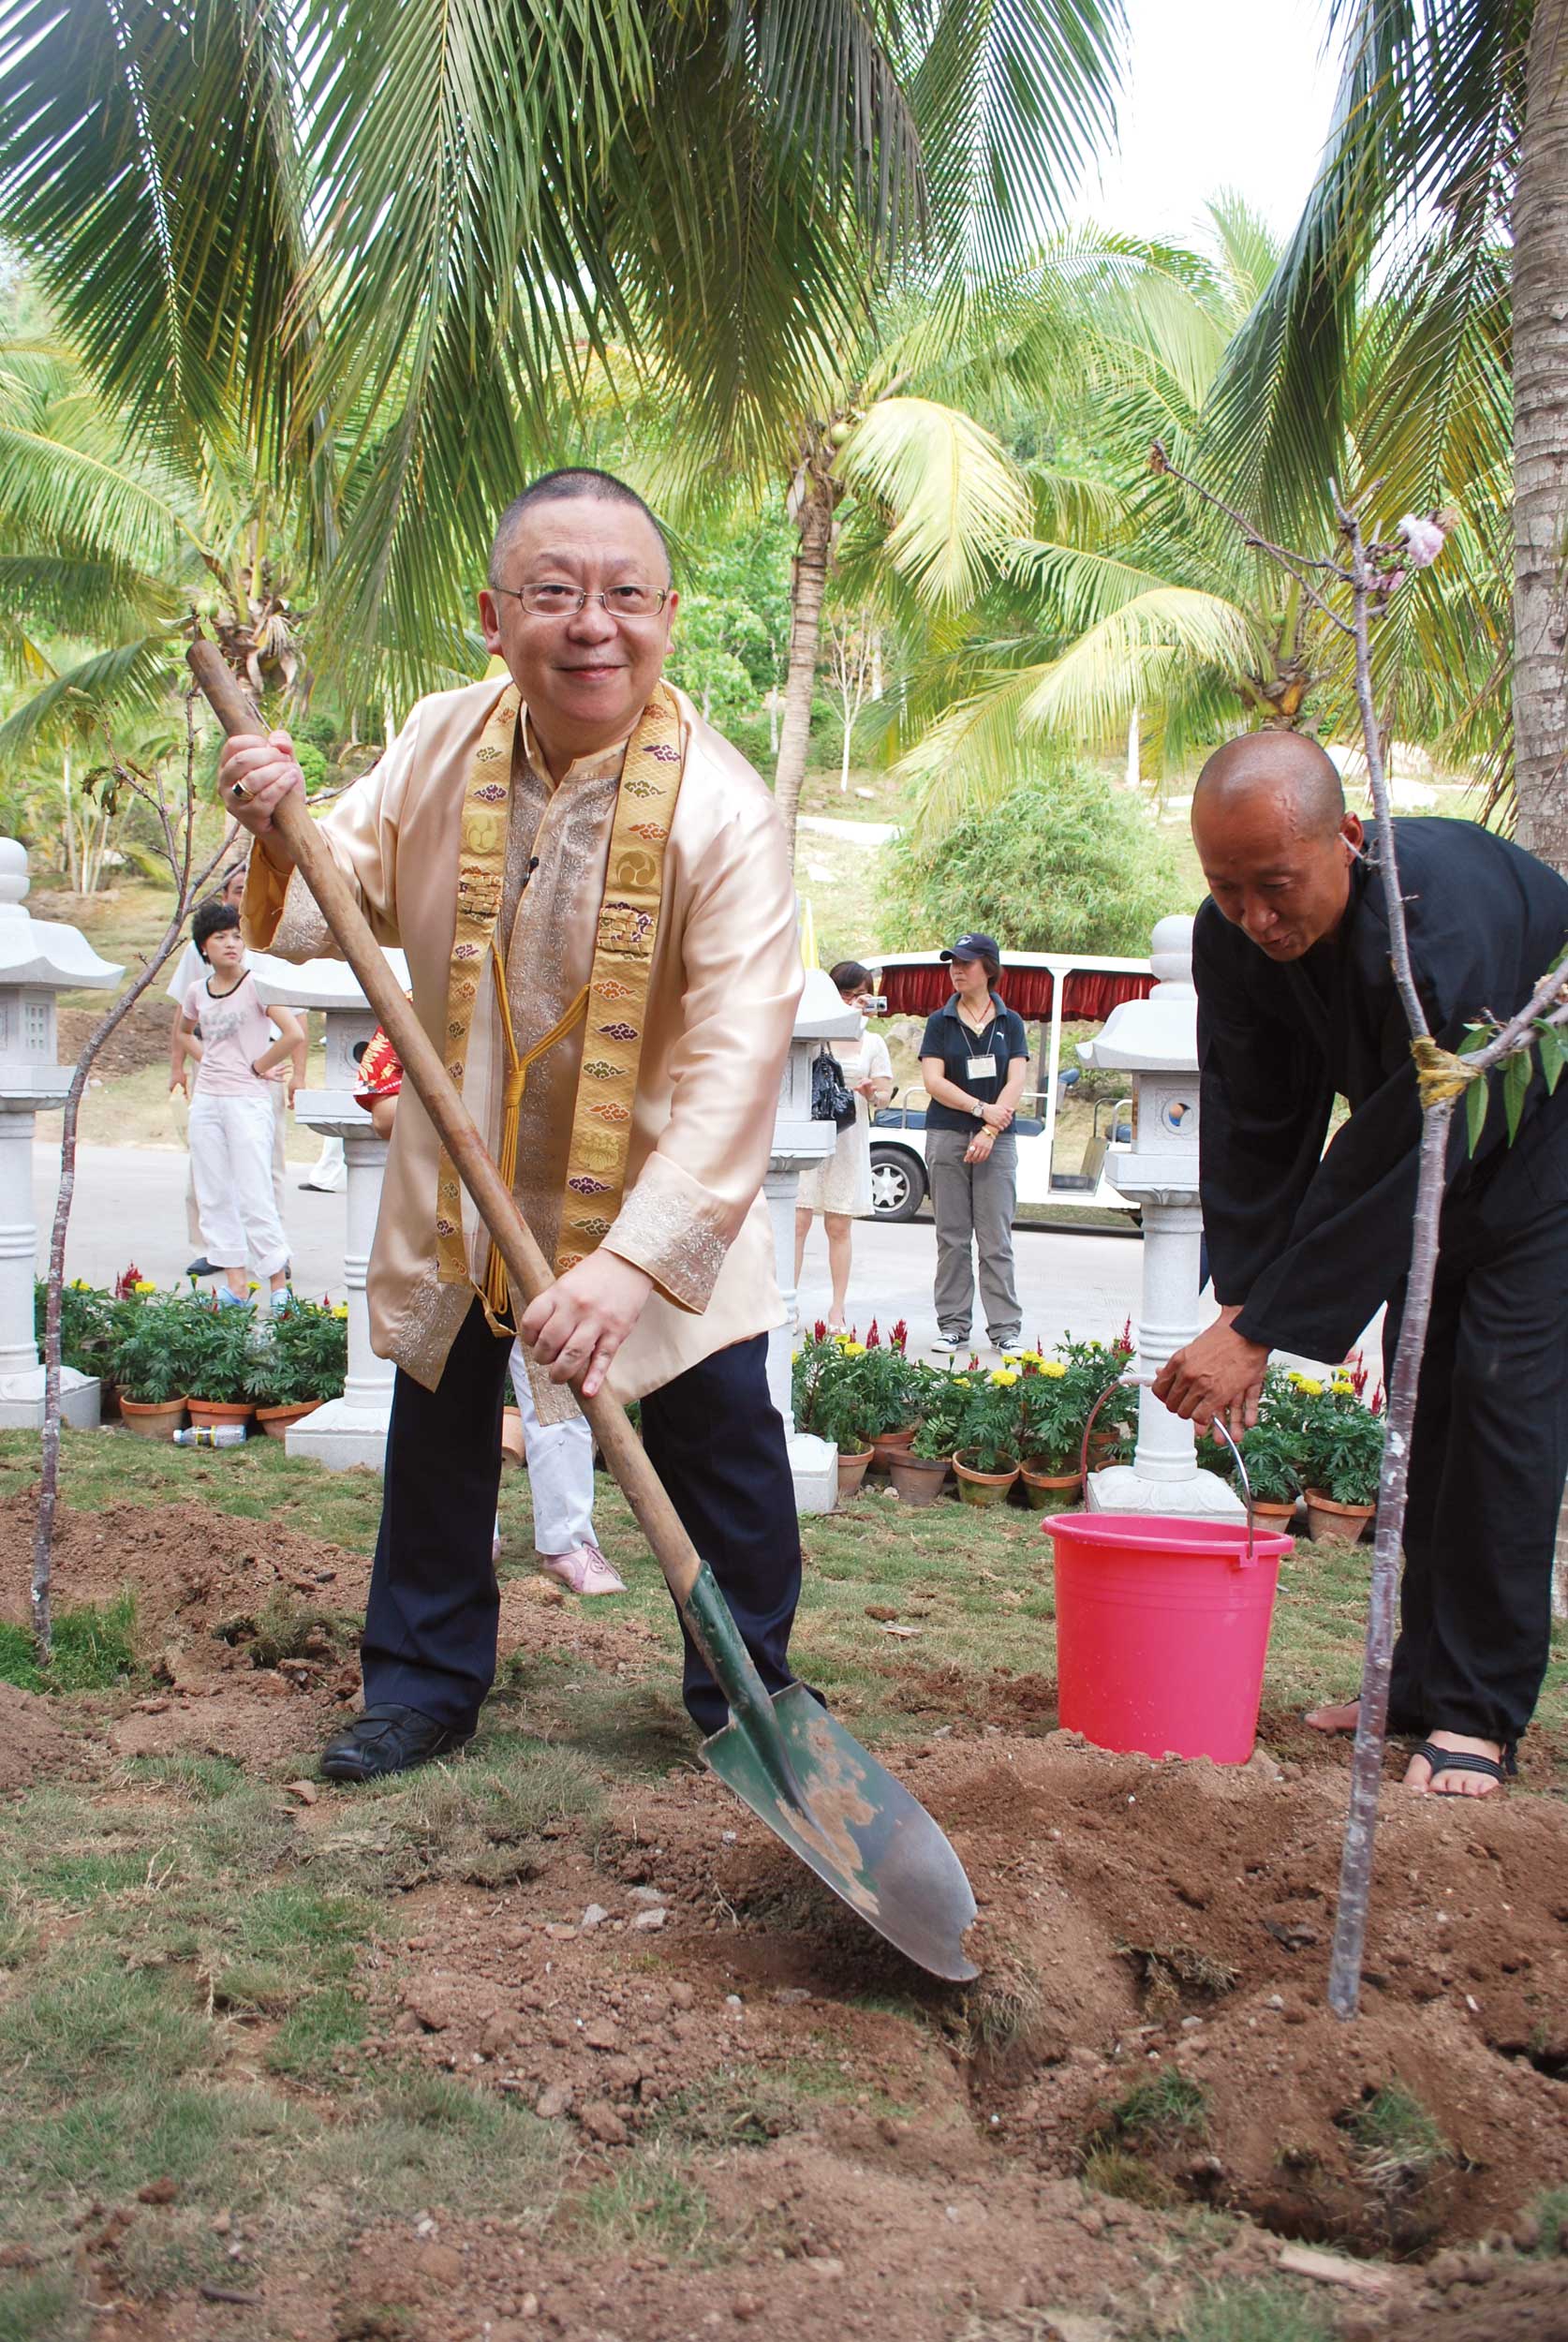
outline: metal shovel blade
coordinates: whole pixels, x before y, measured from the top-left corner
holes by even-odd
[[[776,1751],[760,1744],[762,1735],[745,1720],[733,1721],[703,1744],[703,1756],[714,1771],[816,1875],[879,1933],[930,1974],[955,1981],[971,1980],[980,1971],[962,1948],[964,1934],[976,1916],[975,1901],[964,1870],[944,1833],[918,1801],[846,1730],[802,1684],[793,1683],[771,1697],[772,1719],[786,1757],[788,1774],[781,1780]]]

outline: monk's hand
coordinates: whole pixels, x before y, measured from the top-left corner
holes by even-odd
[[[1237,1441],[1256,1421],[1269,1351],[1236,1332],[1232,1321],[1236,1312],[1228,1309],[1216,1323],[1173,1356],[1153,1383],[1154,1395],[1179,1417],[1193,1420],[1201,1430],[1220,1418]]]
[[[635,1325],[653,1285],[648,1273],[602,1248],[569,1271],[526,1310],[519,1327],[521,1339],[539,1362],[548,1367],[553,1382],[576,1384],[586,1399],[598,1394],[617,1351]]]
[[[277,807],[285,797],[296,790],[303,795],[304,778],[295,759],[291,735],[279,730],[265,735],[237,734],[225,741],[218,766],[218,790],[223,809],[258,839],[266,839],[269,858],[282,866],[291,859],[278,840],[270,837]]]

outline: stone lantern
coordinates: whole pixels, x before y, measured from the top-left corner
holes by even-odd
[[[1131,1074],[1134,1108],[1133,1149],[1117,1161],[1117,1190],[1143,1208],[1143,1290],[1137,1330],[1137,1371],[1152,1378],[1198,1331],[1202,1221],[1199,1197],[1199,1099],[1195,992],[1191,973],[1191,917],[1164,918],[1153,928],[1151,960],[1156,985],[1148,998],[1118,1004],[1095,1040],[1078,1046],[1086,1064]],[[1138,1394],[1138,1432],[1134,1461],[1091,1474],[1087,1491],[1089,1509],[1233,1517],[1242,1512],[1241,1499],[1227,1481],[1197,1465],[1194,1428],[1172,1414],[1145,1387]]]
[[[116,986],[124,970],[100,958],[75,927],[34,919],[23,907],[30,884],[26,852],[17,841],[0,838],[0,1429],[41,1429],[45,1373],[34,1337],[34,1283],[37,1234],[33,1218],[33,1152],[37,1113],[64,1105],[73,1071],[57,1063],[57,992]],[[99,1381],[62,1368],[61,1418],[78,1429],[99,1424]]]
[[[297,1008],[325,1010],[325,1088],[296,1094],[295,1119],[320,1134],[343,1139],[347,1165],[345,1276],[348,1308],[348,1365],[344,1393],[288,1429],[287,1450],[339,1470],[361,1464],[382,1469],[395,1368],[371,1350],[365,1282],[385,1168],[387,1142],[377,1136],[368,1113],[354,1101],[360,1075],[353,1048],[373,1037],[378,1022],[346,961],[324,957],[291,967],[280,961],[269,996]],[[386,950],[385,956],[401,988],[407,988],[407,964],[401,951]]]
[[[763,1188],[773,1227],[778,1282],[789,1316],[769,1337],[767,1370],[770,1393],[784,1420],[798,1511],[820,1514],[836,1508],[837,1489],[836,1448],[831,1443],[795,1430],[791,1403],[791,1326],[795,1306],[795,1210],[801,1171],[831,1153],[837,1135],[835,1124],[811,1118],[812,1061],[822,1043],[853,1039],[859,1031],[859,1013],[847,1007],[824,971],[807,971],[781,1085],[769,1166]]]

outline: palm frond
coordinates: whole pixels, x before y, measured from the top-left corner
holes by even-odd
[[[34,752],[50,733],[66,726],[81,728],[121,712],[146,712],[167,701],[175,655],[168,632],[162,632],[97,652],[58,674],[0,726],[0,757],[21,761]]]
[[[910,87],[925,156],[934,274],[955,284],[998,274],[1016,265],[1062,219],[1087,157],[1114,129],[1122,19],[1119,0],[935,0],[928,35]]]
[[[226,434],[237,410],[253,438],[277,440],[296,377],[284,320],[303,265],[302,186],[294,147],[289,0],[6,0],[0,24],[0,223],[32,256],[60,319],[101,391],[146,427],[206,437]]]
[[[1028,506],[1025,482],[998,441],[968,416],[926,399],[896,397],[877,401],[864,415],[836,459],[836,471],[856,494],[883,509],[893,521],[883,547],[889,563],[931,604],[954,604],[972,598],[1013,538],[1028,528]]]

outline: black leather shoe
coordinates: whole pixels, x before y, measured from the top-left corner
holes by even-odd
[[[356,1782],[394,1774],[464,1748],[473,1737],[472,1730],[444,1727],[418,1710],[392,1702],[380,1702],[365,1707],[350,1726],[329,1740],[320,1761],[321,1771],[330,1779]]]
[[[186,1277],[200,1278],[214,1276],[220,1273],[203,1253],[188,1264],[185,1272]]]

